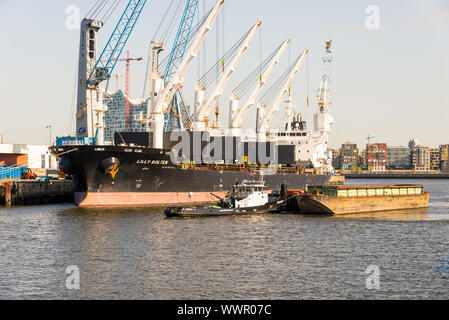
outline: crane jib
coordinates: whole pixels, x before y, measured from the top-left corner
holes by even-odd
[[[97,85],[102,81],[110,77],[129,37],[145,5],[147,0],[130,0],[127,5],[121,17],[109,39],[87,81],[87,84],[92,83]]]

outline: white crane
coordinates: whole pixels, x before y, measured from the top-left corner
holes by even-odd
[[[290,86],[303,62],[305,57],[309,50],[307,47],[300,56],[297,61],[290,73],[276,99],[269,113],[264,116],[265,106],[259,102],[258,105],[257,131],[258,135],[258,139],[264,141],[266,138],[266,134],[270,122],[275,113],[279,112],[279,108],[285,93],[289,91]]]
[[[266,82],[270,76],[275,67],[279,62],[281,57],[288,45],[292,41],[290,36],[285,39],[285,40],[279,48],[275,55],[270,62],[268,67],[265,72],[261,76],[260,83],[258,83],[251,93],[249,97],[239,110],[239,98],[231,92],[230,99],[230,127],[233,135],[239,135],[241,129],[243,125],[243,120],[245,116],[251,107],[256,103],[256,99],[260,93],[263,86]]]
[[[201,131],[206,129],[206,125],[212,105],[216,102],[219,97],[223,95],[223,91],[231,76],[234,73],[237,66],[254,37],[262,22],[260,18],[254,25],[246,37],[224,74],[217,85],[212,92],[210,96],[206,101],[205,96],[205,89],[198,82],[195,89],[196,93],[196,99],[195,104],[194,121],[192,126],[192,130],[197,131]]]
[[[185,56],[182,62],[178,67],[170,82],[163,88],[161,82],[160,87],[152,88],[155,92],[154,97],[157,98],[152,109],[152,116],[153,144],[153,148],[162,149],[163,147],[163,139],[164,115],[175,91],[181,87],[183,83],[185,74],[191,65],[199,50],[207,34],[211,29],[214,22],[225,0],[218,0],[214,7],[212,9],[188,50],[186,51]]]

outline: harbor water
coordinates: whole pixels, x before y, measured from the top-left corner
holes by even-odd
[[[422,184],[431,195],[428,209],[351,215],[340,217],[309,217],[297,215],[264,215],[187,219],[167,219],[161,209],[84,209],[69,205],[28,206],[7,208],[0,206],[0,299],[449,299],[449,180],[356,180],[348,179],[346,185]],[[68,265],[79,268],[79,289],[71,289],[66,286]],[[372,270],[376,270],[377,286],[371,286]]]

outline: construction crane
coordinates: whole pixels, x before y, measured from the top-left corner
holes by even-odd
[[[288,68],[289,72],[288,76],[282,86],[280,91],[277,96],[273,104],[269,113],[265,115],[264,113],[266,106],[259,102],[258,105],[257,131],[258,135],[258,139],[264,141],[266,138],[266,132],[268,131],[268,127],[275,113],[278,113],[280,105],[285,94],[290,91],[291,84],[300,68],[309,50],[307,47],[297,59],[293,65]]]
[[[274,56],[269,63],[267,68],[264,73],[260,74],[260,81],[256,85],[246,101],[239,110],[239,97],[232,92],[230,96],[230,126],[231,130],[235,131],[232,135],[238,135],[238,131],[242,128],[243,124],[243,120],[245,116],[251,107],[256,103],[256,99],[260,93],[264,85],[270,76],[275,67],[279,62],[281,57],[288,45],[291,41],[291,37],[289,35],[277,50]]]
[[[195,15],[197,11],[199,0],[187,0],[178,30],[174,42],[165,71],[164,78],[165,85],[169,82],[183,59],[188,45],[194,20]],[[177,89],[170,104],[170,109],[166,116],[164,131],[171,131],[177,126],[178,129],[187,128],[191,121],[190,114],[185,105],[183,97],[179,89]],[[177,117],[171,115],[176,113]]]
[[[370,144],[371,140],[377,137],[368,135],[367,139],[366,137],[367,141],[367,144]]]
[[[184,81],[184,76],[191,65],[199,50],[206,36],[210,30],[225,0],[218,0],[208,15],[188,50],[186,50],[186,54],[181,63],[177,68],[170,81],[163,86],[152,86],[152,98],[156,97],[152,108],[151,121],[151,129],[153,132],[153,147],[159,149],[163,149],[163,134],[165,114],[168,110],[168,107],[173,98],[174,93],[181,87]]]
[[[118,59],[117,61],[127,62],[126,63],[126,79],[125,92],[126,96],[125,103],[125,132],[129,132],[131,121],[130,114],[132,113],[131,110],[129,99],[130,99],[130,62],[133,61],[142,61],[144,57],[134,58],[130,58],[130,52],[128,49],[127,53],[127,57],[126,58]]]
[[[92,138],[101,144],[103,139],[103,118],[105,110],[103,103],[103,93],[99,86],[101,82],[110,78],[115,66],[119,59],[123,49],[146,3],[146,0],[130,0],[127,5],[99,58],[97,60],[97,38],[98,32],[103,26],[103,22],[85,18],[81,21],[80,36],[79,65],[78,72],[78,89],[76,119],[76,136],[79,138]],[[102,3],[97,2],[95,11],[103,9]]]
[[[195,103],[194,122],[193,120],[192,130],[199,131],[205,130],[211,108],[218,98],[223,95],[223,91],[230,78],[244,54],[257,32],[262,23],[262,19],[259,19],[250,30],[246,36],[228,67],[225,71],[219,82],[210,95],[208,99],[205,98],[205,88],[197,83],[196,88],[196,95],[197,99]]]

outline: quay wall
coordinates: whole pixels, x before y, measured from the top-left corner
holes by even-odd
[[[73,202],[74,198],[75,187],[72,181],[66,180],[51,180],[47,181],[25,180],[14,180],[12,181],[0,181],[0,205],[28,205],[37,204],[60,203],[66,203]]]

